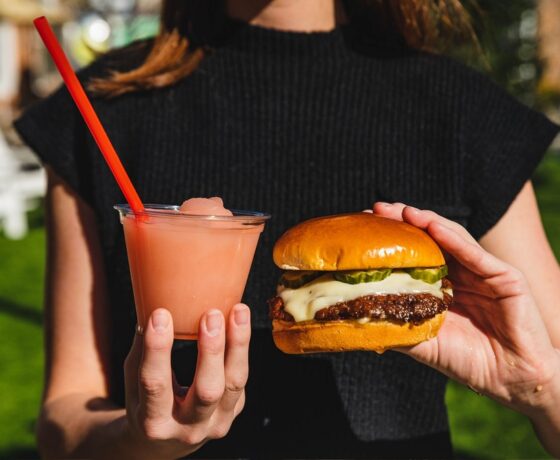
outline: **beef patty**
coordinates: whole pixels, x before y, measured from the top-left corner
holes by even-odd
[[[369,318],[373,320],[388,320],[392,321],[418,323],[433,317],[449,308],[453,300],[451,295],[444,293],[442,299],[427,293],[419,293],[417,294],[392,294],[363,296],[352,300],[337,303],[316,312],[314,319],[318,321],[328,321],[346,319],[356,319]],[[271,319],[294,322],[293,316],[284,310],[284,305],[281,297],[277,296],[269,300],[269,315]],[[449,289],[452,285],[445,277],[442,281],[442,288]]]

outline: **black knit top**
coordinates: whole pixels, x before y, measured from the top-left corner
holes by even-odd
[[[349,28],[323,33],[293,33],[245,25],[237,27],[211,52],[193,74],[172,87],[122,96],[111,100],[94,98],[94,105],[143,200],[148,203],[178,203],[188,197],[221,195],[229,208],[267,211],[273,215],[260,241],[244,298],[253,311],[254,329],[246,408],[224,440],[211,442],[197,455],[223,457],[429,457],[451,455],[444,399],[445,377],[397,353],[348,353],[298,357],[282,355],[272,344],[265,300],[273,295],[279,273],[271,259],[272,244],[286,228],[313,216],[364,210],[377,200],[404,202],[433,210],[466,226],[478,239],[498,221],[535,168],[558,129],[542,115],[524,107],[484,77],[447,58],[398,47],[355,40]],[[112,327],[112,398],[123,404],[123,363],[134,334],[135,314],[123,234],[114,206],[124,199],[65,89],[29,110],[15,125],[26,142],[92,207],[97,216],[110,294]],[[82,80],[138,65],[150,44],[103,58],[81,73]],[[177,342],[173,367],[186,385],[192,377],[196,355],[195,344]]]

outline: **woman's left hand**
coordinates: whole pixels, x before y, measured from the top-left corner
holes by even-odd
[[[453,284],[454,302],[436,338],[409,348],[399,350],[436,369],[476,391],[535,419],[556,410],[560,401],[560,351],[553,347],[526,280],[521,272],[485,251],[463,227],[430,211],[423,211],[400,204],[376,203],[373,210],[377,215],[405,221],[428,232],[444,251],[449,269],[449,278]],[[556,430],[560,434],[560,420]]]

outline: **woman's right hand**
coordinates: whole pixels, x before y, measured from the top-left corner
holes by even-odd
[[[171,366],[171,351],[173,340],[173,327],[171,314],[165,308],[154,311],[149,320],[143,335],[136,334],[133,345],[125,363],[126,408],[128,423],[128,433],[132,441],[141,445],[146,458],[175,458],[187,455],[197,450],[207,441],[224,437],[228,432],[233,421],[243,408],[245,400],[244,388],[248,377],[248,353],[251,330],[249,307],[240,303],[232,309],[226,322],[220,310],[210,310],[201,319],[199,327],[197,368],[191,387],[182,387],[177,384]]]

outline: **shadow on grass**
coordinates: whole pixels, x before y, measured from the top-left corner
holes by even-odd
[[[456,460],[472,460],[479,459],[482,457],[478,457],[460,450],[455,450],[454,453],[453,459]]]
[[[43,320],[43,316],[42,312],[33,309],[27,306],[21,305],[6,299],[0,297],[0,314],[4,314],[38,325],[42,325]]]
[[[34,448],[24,447],[20,448],[16,447],[6,450],[0,451],[0,460],[24,460],[38,459],[40,458],[39,453]]]

